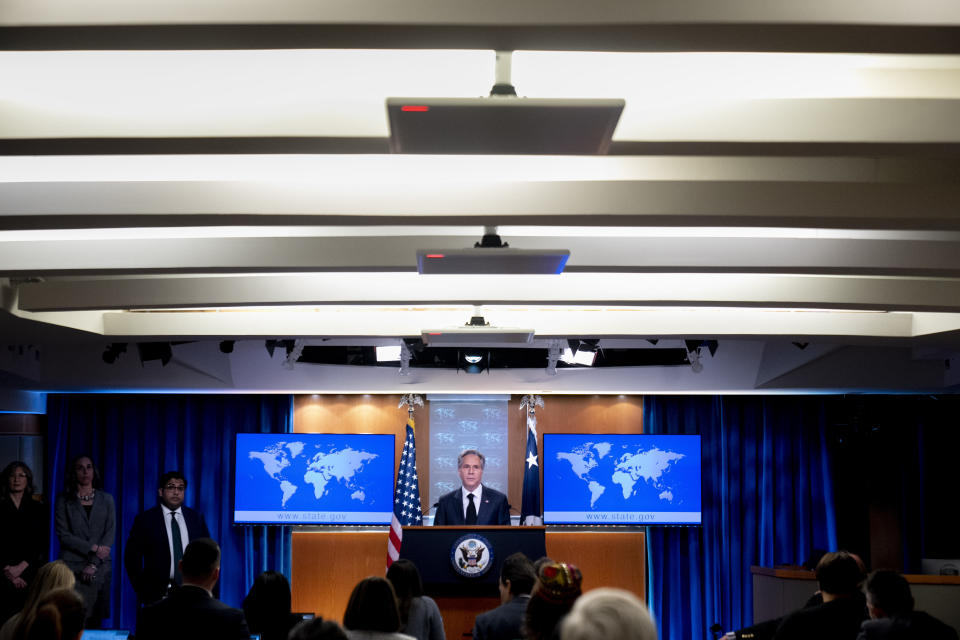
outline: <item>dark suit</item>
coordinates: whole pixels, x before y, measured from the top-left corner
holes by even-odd
[[[524,619],[526,607],[530,599],[530,595],[522,595],[513,598],[495,609],[488,611],[477,616],[473,630],[473,640],[514,640],[522,637],[520,629]]]
[[[907,615],[866,621],[861,625],[861,630],[857,640],[958,640],[958,634],[956,630],[924,612],[913,612]]]
[[[129,579],[141,605],[156,602],[165,596],[170,577],[171,558],[163,512],[159,505],[139,514],[135,517],[126,546],[124,554],[124,564]],[[185,506],[179,508],[187,528],[189,540],[210,536],[205,520],[201,514]]]
[[[819,640],[855,640],[862,622],[869,618],[862,595],[858,597],[849,597],[836,599],[818,606],[796,611],[784,618],[777,631],[774,640],[808,640],[812,638]]]
[[[509,505],[505,495],[493,489],[483,486],[481,501],[477,508],[477,526],[498,525],[510,525]],[[462,498],[461,487],[453,491],[446,494],[439,499],[433,525],[466,525]]]
[[[185,585],[173,590],[170,595],[162,600],[144,608],[138,617],[136,640],[248,640],[250,636],[242,611],[228,606],[212,597],[205,589],[191,585]]]

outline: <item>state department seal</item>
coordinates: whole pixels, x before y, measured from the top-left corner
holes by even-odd
[[[454,568],[460,575],[470,578],[475,578],[484,575],[492,565],[494,556],[492,546],[485,537],[475,534],[469,534],[461,537],[455,541],[451,548],[451,562]]]

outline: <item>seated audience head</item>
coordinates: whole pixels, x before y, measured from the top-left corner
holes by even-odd
[[[391,564],[387,571],[386,577],[393,587],[396,595],[401,623],[401,627],[405,627],[409,617],[409,612],[413,598],[423,596],[422,580],[418,569],[412,561],[404,559],[398,559]]]
[[[318,617],[313,619],[303,621],[291,630],[287,640],[348,640],[348,637],[344,630],[335,622]]]
[[[22,498],[30,499],[34,492],[34,481],[33,474],[28,465],[21,461],[15,461],[10,463],[5,467],[0,475],[0,499],[8,498],[13,493],[22,493]]]
[[[72,588],[59,588],[48,592],[40,599],[35,615],[28,628],[25,636],[26,640],[75,640],[81,637],[85,616],[85,610],[83,600]]]
[[[385,632],[397,632],[401,625],[395,592],[390,582],[384,578],[371,576],[360,581],[354,588],[350,596],[343,618],[343,626],[349,630],[361,630]]]
[[[41,598],[47,593],[60,588],[73,589],[76,580],[73,571],[61,559],[42,565],[28,588],[23,609],[14,632],[14,637],[20,638],[24,636],[28,627],[34,616]]]
[[[289,629],[291,610],[291,589],[288,581],[283,574],[275,571],[268,571],[260,574],[255,580],[243,602],[243,609],[249,629],[252,633],[261,633],[282,628]]]
[[[202,587],[211,590],[218,580],[220,571],[220,549],[216,542],[209,538],[199,538],[191,540],[184,551],[180,565],[184,583]]]
[[[525,554],[517,552],[505,558],[501,568],[499,582],[501,601],[506,602],[518,596],[529,594],[532,590],[537,580],[533,565]]]
[[[576,565],[559,562],[552,562],[541,565],[537,578],[537,582],[527,606],[523,626],[524,637],[530,640],[547,640],[554,637],[559,628],[559,624],[581,594],[582,574]]]
[[[864,591],[871,619],[903,616],[912,612],[914,607],[914,601],[909,584],[903,576],[893,570],[878,570],[870,574],[864,584]]]
[[[862,562],[852,554],[845,551],[838,551],[825,554],[818,563],[816,569],[816,576],[825,601],[838,597],[848,597],[856,594],[864,577]]]
[[[606,638],[622,640],[656,640],[657,634],[653,620],[645,604],[632,593],[621,589],[609,588],[598,588],[587,593],[577,599],[571,610],[562,623],[561,634],[562,640],[591,640],[599,638]]]

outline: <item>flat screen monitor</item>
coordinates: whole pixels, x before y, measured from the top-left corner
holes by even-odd
[[[700,435],[602,434],[548,434],[543,434],[543,483],[544,521],[548,524],[615,525],[701,525],[701,454]]]
[[[234,521],[238,524],[282,524],[287,525],[346,524],[381,525],[390,523],[392,515],[395,443],[393,434],[243,434],[237,434],[236,446]]]

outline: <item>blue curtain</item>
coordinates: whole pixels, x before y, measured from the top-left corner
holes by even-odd
[[[103,489],[114,496],[117,512],[117,535],[112,554],[114,567],[111,591],[111,618],[103,621],[107,628],[132,629],[135,623],[136,599],[122,566],[123,549],[134,518],[138,513],[157,504],[157,480],[165,470],[182,469],[188,481],[185,503],[203,513],[212,535],[222,547],[220,598],[238,608],[254,579],[261,571],[271,569],[290,575],[290,527],[236,526],[232,524],[235,434],[241,432],[290,432],[292,420],[292,397],[288,395],[77,395],[51,395],[48,401],[47,484],[52,495],[64,487],[65,466],[74,455],[89,454],[101,470]],[[51,559],[59,556],[59,545],[51,523]]]
[[[703,474],[703,527],[648,527],[648,597],[662,640],[711,639],[710,626],[718,622],[726,632],[752,624],[752,590],[751,565],[801,564],[814,549],[835,550],[837,541],[823,399],[817,396],[717,397],[646,397],[644,403],[644,430],[649,433],[701,435]]]

